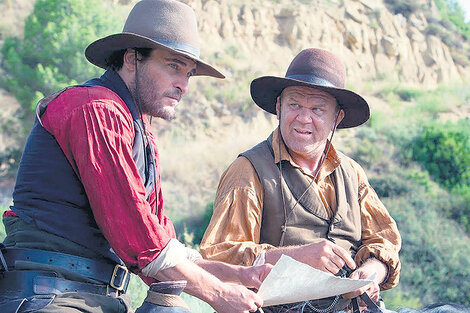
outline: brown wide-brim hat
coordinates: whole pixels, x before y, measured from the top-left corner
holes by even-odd
[[[326,50],[310,48],[301,51],[292,61],[286,73],[285,77],[265,76],[254,79],[251,84],[250,89],[252,98],[257,105],[269,113],[276,114],[276,100],[280,95],[284,88],[291,86],[303,86],[318,89],[328,93],[334,97],[341,108],[345,113],[344,117],[337,128],[349,128],[361,125],[369,119],[370,113],[369,107],[366,101],[359,95],[349,90],[345,89],[345,67],[341,60],[334,54]]]
[[[196,71],[195,75],[206,76],[210,76],[218,78],[226,78],[223,74],[210,65],[200,59],[200,44],[196,18],[193,10],[187,5],[181,2],[173,0],[142,0],[136,4],[129,14],[124,27],[122,33],[115,34],[96,40],[87,47],[85,51],[85,55],[89,62],[106,70],[109,57],[116,51],[131,48],[165,48],[188,57],[196,62]]]

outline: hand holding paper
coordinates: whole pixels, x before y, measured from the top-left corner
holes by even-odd
[[[288,256],[282,255],[264,281],[259,289],[258,293],[264,301],[264,306],[298,302],[323,298],[347,293],[353,291],[366,285],[373,281],[374,277],[367,279],[356,279],[342,278],[316,269],[303,263],[299,262]]]

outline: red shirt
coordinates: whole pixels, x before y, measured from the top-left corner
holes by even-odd
[[[115,252],[126,264],[128,268],[140,270],[157,257],[160,252],[175,235],[174,226],[165,214],[161,187],[160,166],[157,148],[147,120],[144,118],[149,139],[155,148],[156,180],[156,190],[158,194],[158,202],[156,204],[155,189],[147,199],[144,185],[132,156],[132,149],[134,138],[134,125],[131,114],[126,105],[113,91],[103,87],[77,87],[66,90],[58,97],[49,103],[46,111],[41,118],[44,128],[54,136],[84,187],[96,221],[101,230]]]

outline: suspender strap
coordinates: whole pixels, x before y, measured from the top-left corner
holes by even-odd
[[[364,303],[365,303],[367,308],[367,312],[374,313],[384,313],[384,312],[377,304],[373,302],[367,294],[368,293],[363,293],[363,294],[356,298],[352,299],[353,311],[353,313],[360,313],[360,311],[358,303],[358,298],[360,297]]]

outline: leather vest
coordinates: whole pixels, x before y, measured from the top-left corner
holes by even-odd
[[[34,224],[37,228],[72,241],[84,247],[115,262],[122,263],[110,246],[94,219],[92,210],[83,185],[52,134],[47,131],[41,124],[40,120],[50,102],[60,95],[62,91],[45,98],[39,102],[36,112],[36,119],[27,141],[20,163],[13,195],[13,205],[11,209],[25,222]],[[80,87],[103,86],[115,92],[125,103],[133,117],[135,134],[133,145],[133,159],[139,169],[139,173],[145,185],[147,198],[154,188],[156,171],[154,149],[152,144],[145,146],[143,128],[131,95],[125,84],[117,73],[113,71],[107,71],[99,78],[92,79]]]
[[[305,175],[297,168],[293,167],[289,161],[282,161],[282,178],[280,183],[279,164],[275,164],[272,146],[272,134],[268,139],[249,150],[241,154],[251,162],[257,174],[263,188],[263,207],[260,243],[267,243],[279,247],[281,236],[281,227],[284,223],[284,209],[282,204],[281,187],[284,195],[284,203],[288,218],[283,246],[308,244],[317,241],[322,238],[331,240],[348,251],[354,256],[361,243],[361,221],[358,194],[358,181],[356,173],[343,154],[339,154],[343,160],[340,165],[331,175],[335,185],[337,207],[333,217],[329,218],[325,207],[317,191],[309,185],[312,179]],[[300,198],[300,200],[296,205],[296,200]],[[301,197],[305,190],[305,195]]]

